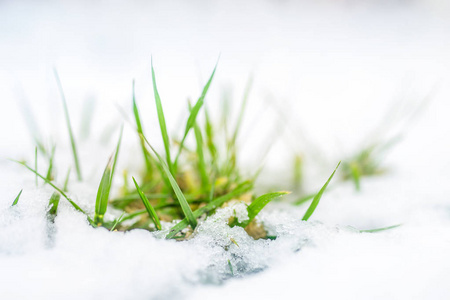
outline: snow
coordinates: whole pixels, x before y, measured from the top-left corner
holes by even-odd
[[[38,4],[34,2],[1,2],[0,7],[0,121],[1,132],[0,143],[0,276],[2,299],[175,299],[308,298],[365,299],[444,299],[450,292],[450,237],[449,162],[450,28],[448,3],[437,1],[369,1],[362,4],[350,1],[331,4],[325,0],[316,4],[285,2],[180,3],[64,2],[49,1]],[[306,187],[312,192],[322,185],[338,162],[374,139],[394,135],[406,127],[407,131],[400,143],[388,154],[384,163],[391,171],[383,176],[363,180],[360,194],[348,183],[334,186],[323,198],[316,212],[308,223],[300,220],[306,208],[274,203],[265,208],[257,218],[277,240],[252,240],[241,227],[228,227],[225,222],[234,214],[245,221],[245,205],[238,202],[222,209],[200,224],[192,239],[185,242],[166,241],[140,229],[125,233],[95,229],[62,198],[54,225],[46,219],[47,204],[53,190],[41,183],[36,189],[33,174],[4,158],[33,160],[34,146],[23,120],[21,105],[27,102],[36,117],[35,129],[56,146],[57,177],[60,184],[72,161],[59,98],[52,73],[53,65],[58,68],[70,109],[75,132],[81,137],[81,113],[85,99],[96,99],[92,136],[79,140],[84,183],[78,183],[73,175],[69,185],[71,197],[89,212],[93,212],[96,189],[103,168],[114,146],[122,118],[116,107],[129,111],[132,79],[136,77],[136,91],[139,107],[149,115],[143,121],[150,139],[162,150],[150,85],[149,62],[152,54],[170,133],[180,133],[186,97],[197,97],[220,52],[219,67],[206,104],[217,109],[223,90],[229,88],[237,106],[249,73],[255,73],[255,84],[250,100],[250,108],[241,138],[244,167],[250,169],[260,165],[265,139],[275,131],[279,137],[270,153],[258,189],[277,187],[284,190],[290,173],[286,167],[295,151],[309,151],[306,161]],[[126,125],[118,169],[128,166],[130,175],[136,175],[141,164],[136,137]],[[419,117],[404,125],[401,117],[385,130],[379,127],[387,123],[386,113],[398,106],[405,115],[431,93],[432,100]],[[294,134],[288,129],[279,132],[275,119],[281,107],[288,126],[302,130]],[[359,233],[357,229],[377,228],[400,223],[400,228],[374,234]],[[23,193],[16,207],[9,206],[22,188]],[[39,165],[42,171],[46,163],[41,159]],[[115,180],[118,186],[122,179],[118,175]]]

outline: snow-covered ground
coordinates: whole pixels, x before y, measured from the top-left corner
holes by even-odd
[[[213,299],[272,298],[405,299],[446,299],[450,291],[450,195],[448,154],[450,143],[450,8],[446,1],[420,1],[318,2],[270,1],[220,2],[216,1],[134,2],[0,2],[0,233],[0,283],[2,299],[163,299],[172,298]],[[223,224],[228,211],[224,210],[202,225],[194,239],[181,243],[155,239],[151,233],[136,230],[126,234],[91,228],[83,217],[62,201],[54,226],[48,225],[45,216],[46,205],[52,191],[48,186],[36,189],[33,175],[5,158],[33,160],[34,146],[24,118],[23,105],[28,106],[37,119],[35,127],[49,141],[56,142],[56,165],[60,181],[71,162],[70,150],[60,101],[52,70],[56,66],[61,78],[79,143],[83,172],[88,183],[70,182],[71,195],[88,210],[92,212],[100,172],[114,146],[115,136],[123,118],[116,108],[130,109],[132,79],[136,78],[136,92],[141,109],[149,113],[143,121],[149,136],[156,145],[161,146],[152,96],[149,66],[152,55],[170,132],[180,133],[179,119],[186,110],[185,97],[196,98],[220,54],[219,67],[207,100],[209,106],[218,108],[223,92],[229,90],[237,107],[249,74],[254,73],[255,83],[250,100],[250,109],[241,138],[243,159],[240,163],[248,169],[258,165],[264,139],[278,129],[278,110],[296,134],[285,128],[270,153],[260,186],[285,186],[287,166],[294,151],[310,151],[306,161],[308,190],[315,191],[339,161],[374,139],[406,132],[401,142],[389,153],[384,164],[391,169],[387,175],[362,181],[362,192],[356,193],[350,183],[337,186],[325,195],[310,223],[300,222],[305,208],[280,205],[268,206],[259,216],[265,225],[280,237],[273,241],[252,240],[239,228],[230,229]],[[126,166],[136,173],[140,164],[135,134],[127,127],[119,168]],[[94,112],[92,135],[83,139],[81,114],[89,100]],[[427,98],[431,100],[418,117],[402,127],[402,118]],[[375,234],[359,233],[352,228],[368,229],[403,223],[398,229]],[[388,112],[398,108],[400,121],[386,128]],[[20,189],[24,190],[17,207],[9,207]],[[236,279],[232,278],[228,261],[232,264]],[[231,236],[239,247],[229,241]]]

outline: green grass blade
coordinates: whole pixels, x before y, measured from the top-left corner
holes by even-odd
[[[170,151],[170,144],[169,137],[167,131],[165,119],[160,97],[157,88],[155,74],[153,66],[153,61],[151,64],[152,78],[154,94],[157,111],[158,117],[161,133],[163,139],[166,157],[167,163],[169,169],[171,174],[174,175],[173,164],[172,166]]]
[[[217,198],[210,202],[206,205],[200,208],[193,212],[195,218],[198,218],[204,214],[214,210],[219,207],[224,203],[248,191],[253,187],[253,182],[247,181],[238,186],[231,192],[223,196]],[[176,237],[174,236],[189,225],[189,221],[185,218],[172,228],[166,237],[166,239],[170,239]]]
[[[197,223],[196,219],[193,214],[191,209],[185,197],[175,179],[170,171],[169,167],[160,155],[156,151],[151,145],[145,137],[145,136],[141,135],[144,139],[147,144],[151,149],[157,157],[160,163],[160,164],[169,180],[173,190],[175,193],[179,202],[183,212],[189,223],[193,229],[196,227]]]
[[[16,197],[11,206],[13,206],[17,205],[18,202],[21,195],[23,191],[23,188]]]
[[[194,130],[196,139],[197,147],[198,168],[202,185],[202,191],[206,192],[207,191],[209,190],[209,180],[206,168],[206,164],[203,151],[203,140],[201,131],[198,125],[196,124],[195,123]]]
[[[139,111],[136,101],[135,94],[135,81],[133,80],[132,90],[133,96],[132,94],[133,106],[133,112],[138,133],[143,135],[144,134]],[[150,156],[145,146],[145,143],[143,139],[139,135],[141,147],[145,162],[146,166],[147,173],[151,173],[152,167],[150,160]]]
[[[398,227],[402,225],[403,224],[398,224],[394,225],[386,227],[374,229],[366,230],[359,230],[359,232],[364,233],[374,233],[383,231],[393,229]]]
[[[158,215],[157,215],[155,210],[145,195],[140,188],[136,181],[134,177],[132,177],[133,180],[140,197],[147,211],[150,218],[156,226],[157,230],[161,230],[161,224]]]
[[[95,214],[94,221],[97,226],[102,225],[104,216],[107,210],[108,201],[111,188],[116,165],[122,139],[123,127],[122,127],[119,139],[114,156],[114,161],[111,156],[108,162],[103,173],[98,189],[97,194],[95,206]]]
[[[249,220],[243,222],[235,225],[237,225],[242,227],[246,227],[259,213],[268,203],[274,199],[282,196],[289,193],[290,192],[276,192],[272,193],[265,194],[252,201],[252,202],[247,208],[247,209]]]
[[[70,199],[66,193],[55,185],[50,181],[33,169],[24,163],[19,161],[13,160],[12,161],[17,163],[23,166],[35,174],[45,182],[48,184],[62,195],[76,210],[84,214],[88,219],[91,224],[93,224],[93,220],[88,216],[86,212],[79,207],[74,201]]]
[[[205,106],[205,125],[206,139],[206,143],[212,160],[214,166],[216,162],[217,153],[217,149],[214,142],[214,128],[209,115],[208,109]]]
[[[81,181],[82,179],[81,167],[80,166],[77,150],[75,139],[73,133],[71,124],[67,105],[62,86],[59,76],[56,70],[57,69],[54,69],[54,73],[60,93],[63,104],[64,111],[66,122],[67,127],[68,129],[70,140],[71,145],[74,159],[77,175],[78,180]]]
[[[66,175],[63,187],[63,190],[67,192],[68,190],[68,184],[70,176],[71,168],[69,167]]]
[[[327,181],[320,190],[315,197],[314,197],[312,202],[304,215],[302,219],[303,221],[307,221],[311,216],[314,212],[318,205],[323,194],[334,175],[341,163],[340,161]]]
[[[99,226],[103,223],[103,218],[105,213],[106,213],[109,195],[109,182],[111,177],[112,169],[112,158],[111,156],[104,171],[99,185],[96,198],[94,222]]]
[[[189,132],[194,126],[196,122],[196,119],[200,110],[204,103],[205,98],[212,81],[217,67],[218,62],[217,62],[210,77],[208,81],[204,87],[201,95],[194,106],[190,111],[190,114],[187,121],[183,137],[180,143],[179,149],[176,157],[174,165],[176,166],[180,155],[184,145],[185,140]]]
[[[54,192],[49,200],[49,205],[50,209],[48,213],[49,215],[54,217],[57,215],[57,211],[60,199],[60,195],[58,192]]]
[[[53,146],[52,149],[49,160],[49,166],[46,174],[46,178],[50,181],[54,180],[53,179],[52,172],[53,174],[53,164],[55,152],[55,146]]]

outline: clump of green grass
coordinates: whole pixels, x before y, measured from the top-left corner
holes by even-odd
[[[240,200],[248,203],[247,211],[249,217],[247,221],[240,223],[235,219],[229,221],[229,225],[243,227],[249,235],[255,238],[277,238],[267,235],[255,221],[257,216],[268,203],[288,193],[283,191],[256,195],[254,188],[255,182],[260,170],[257,170],[253,176],[244,176],[238,166],[237,138],[239,134],[253,79],[251,77],[245,90],[243,102],[236,123],[231,126],[226,115],[222,116],[222,124],[215,125],[205,105],[205,102],[217,68],[217,63],[194,106],[189,105],[188,114],[181,139],[171,139],[168,133],[162,100],[157,87],[155,71],[152,63],[151,69],[154,98],[165,155],[159,154],[146,137],[142,122],[143,118],[136,99],[133,80],[131,105],[134,118],[134,127],[144,161],[144,166],[139,177],[131,176],[124,172],[125,185],[121,188],[122,194],[115,198],[110,198],[122,137],[123,127],[116,147],[107,163],[99,183],[93,216],[89,214],[73,201],[67,193],[70,173],[69,169],[64,181],[64,187],[60,188],[54,183],[53,164],[55,147],[48,156],[48,170],[45,176],[37,171],[37,150],[35,169],[22,162],[18,162],[56,190],[49,201],[49,216],[53,219],[56,215],[61,196],[65,199],[78,211],[84,214],[92,226],[123,231],[141,228],[151,231],[164,229],[164,222],[179,221],[169,229],[166,238],[182,240],[188,238],[195,229],[200,219],[206,217],[231,200]],[[298,200],[295,204],[301,204],[313,199],[301,220],[308,221],[316,209],[325,191],[340,165],[340,162],[326,182],[318,192]],[[71,143],[77,177],[81,181],[81,173],[75,140],[71,127],[67,105],[58,76],[55,70],[56,77],[63,102],[65,117]],[[301,190],[302,172],[303,157],[297,156],[294,165],[294,190]],[[109,205],[122,212],[119,218],[111,220],[105,218]],[[185,143],[192,130],[195,143],[195,150]],[[130,176],[136,188],[127,188]],[[229,127],[234,128],[229,136]],[[229,264],[231,273],[234,273],[231,264]],[[135,177],[140,178],[140,185]],[[14,202],[17,203],[20,193]],[[203,109],[203,118],[200,118]],[[220,142],[221,137],[226,139]]]

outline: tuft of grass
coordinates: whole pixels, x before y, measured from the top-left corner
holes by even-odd
[[[136,181],[134,177],[132,177],[133,180],[140,197],[144,205],[149,216],[155,225],[155,226],[157,230],[161,230],[161,224],[158,216],[155,210],[145,195],[140,188]]]
[[[312,215],[317,207],[323,194],[334,175],[341,163],[340,161],[327,181],[313,199],[313,200],[309,207],[305,213],[302,219],[304,221],[308,221],[308,220]]]
[[[54,70],[54,74],[60,93],[63,105],[65,118],[66,120],[66,124],[68,129],[72,151],[78,179],[80,181],[82,180],[82,176],[81,169],[78,156],[77,148],[72,128],[71,124],[67,105],[65,97],[60,79],[58,74],[56,68]]]
[[[96,200],[95,210],[94,223],[98,226],[102,225],[104,216],[107,210],[108,201],[111,188],[116,165],[121,143],[123,131],[123,126],[120,133],[119,141],[117,145],[113,162],[111,156],[104,171],[98,188]]]
[[[123,170],[124,184],[119,190],[121,194],[115,199],[109,199],[123,134],[123,126],[115,150],[109,158],[100,180],[95,201],[94,216],[90,216],[77,205],[67,194],[70,172],[69,167],[62,190],[54,184],[54,159],[55,147],[45,153],[48,163],[48,169],[45,177],[37,171],[37,149],[35,149],[35,169],[22,162],[18,162],[55,189],[49,201],[48,220],[54,220],[61,196],[67,200],[76,210],[86,215],[87,219],[93,227],[101,226],[110,230],[128,231],[137,228],[149,230],[162,230],[161,223],[179,220],[166,234],[165,239],[185,240],[193,233],[200,221],[212,214],[219,208],[232,200],[248,201],[247,211],[249,219],[239,224],[236,218],[229,220],[229,226],[241,226],[253,238],[276,239],[276,236],[268,236],[263,224],[259,224],[253,221],[269,202],[288,193],[284,192],[263,193],[257,198],[254,189],[255,181],[263,166],[245,176],[241,172],[239,167],[238,136],[241,131],[253,79],[251,76],[246,86],[242,103],[236,123],[231,127],[229,121],[235,119],[228,114],[230,106],[229,99],[225,98],[222,114],[217,120],[211,117],[205,103],[205,99],[216,72],[217,62],[195,105],[189,107],[189,115],[180,137],[169,139],[162,102],[157,87],[153,61],[151,67],[153,89],[159,126],[164,146],[164,154],[159,154],[145,136],[142,121],[145,117],[139,110],[135,93],[135,81],[132,86],[132,109],[135,127],[144,160],[143,168],[144,172],[139,185],[134,177],[130,177],[127,170]],[[343,173],[359,183],[360,177],[375,173],[379,170],[378,164],[374,166],[375,150],[365,151],[354,160],[343,162]],[[313,200],[301,220],[307,221],[315,211],[325,191],[340,165],[340,162],[318,193],[304,196],[292,204],[299,205]],[[67,105],[58,75],[55,69],[55,75],[63,103],[66,122],[71,142],[78,180],[82,179],[74,136],[72,132]],[[304,177],[302,156],[296,154],[292,166],[294,175],[293,190],[300,194],[303,192],[302,179]],[[120,217],[109,222],[103,219],[110,205],[121,212]],[[281,135],[279,127],[275,127],[273,136],[268,137],[271,146],[276,137]],[[393,228],[398,225],[370,230],[362,230],[359,232],[376,232]],[[187,136],[194,130],[195,143],[191,143]],[[204,108],[204,122],[198,121],[201,108]],[[129,179],[133,180],[135,189],[129,186]],[[231,273],[233,274],[232,263],[228,261]],[[230,241],[239,247],[234,239],[230,237]],[[17,204],[20,192],[13,205]],[[262,151],[266,155],[271,148],[267,148],[266,152]]]
[[[17,205],[18,202],[21,195],[23,191],[23,188],[16,197],[11,206],[13,206]]]

